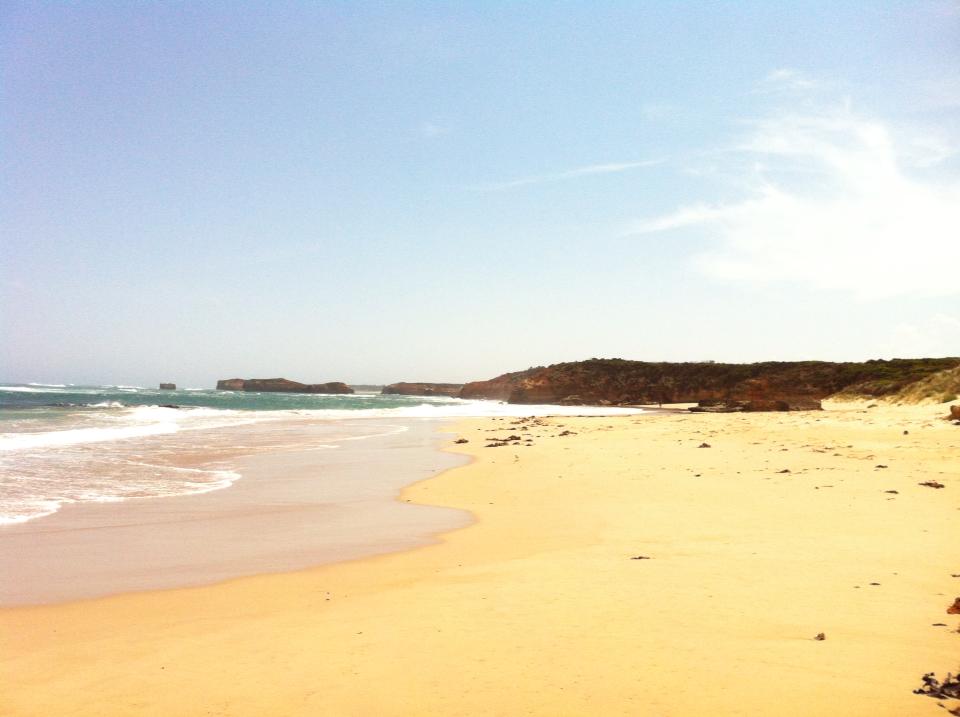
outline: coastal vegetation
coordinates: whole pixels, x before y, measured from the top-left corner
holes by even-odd
[[[950,402],[960,393],[960,357],[875,360],[860,362],[838,362],[816,361],[743,363],[695,362],[652,362],[599,358],[534,367],[467,384],[426,382],[398,382],[382,387],[381,394],[435,396],[498,400],[516,404],[542,404],[645,405],[655,403],[709,403],[745,404],[748,410],[780,410],[820,408],[820,401],[829,397],[844,399],[871,398],[905,403]],[[237,379],[218,380],[217,389],[238,391],[321,393],[353,393],[345,383],[305,384],[285,379]]]
[[[708,362],[650,362],[595,358],[585,361],[555,364],[502,375],[493,379],[466,384],[460,394],[464,398],[486,398],[518,403],[571,403],[634,404],[696,402],[713,400],[732,401],[779,401],[794,405],[807,405],[831,396],[879,398],[897,396],[922,380],[931,385],[922,395],[949,393],[934,376],[951,371],[960,376],[960,358],[954,358],[879,359],[862,362],[828,362],[824,361],[766,362],[743,364]]]

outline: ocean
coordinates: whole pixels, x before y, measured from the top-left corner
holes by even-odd
[[[636,413],[631,409],[542,406],[514,406],[493,401],[468,401],[444,397],[410,397],[366,392],[344,395],[235,392],[194,388],[164,390],[122,385],[84,386],[61,384],[0,384],[0,526],[41,519],[72,503],[102,503],[203,493],[227,488],[243,477],[237,466],[239,458],[273,451],[333,451],[346,441],[358,441],[407,431],[411,421],[479,416]]]

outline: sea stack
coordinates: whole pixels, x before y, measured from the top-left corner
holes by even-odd
[[[381,391],[382,394],[389,395],[432,396],[438,396],[459,397],[463,384],[437,383],[407,382],[400,382],[385,386]]]
[[[257,392],[279,392],[325,394],[351,394],[355,392],[349,386],[341,382],[331,382],[319,384],[306,384],[282,378],[258,379],[248,379],[235,378],[217,381],[217,390]]]

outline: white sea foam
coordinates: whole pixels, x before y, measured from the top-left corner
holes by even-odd
[[[238,425],[271,419],[265,412],[250,412],[205,408],[177,409],[151,405],[126,408],[116,402],[104,402],[93,406],[104,408],[123,408],[112,414],[102,413],[97,417],[101,425],[63,430],[27,433],[23,432],[0,434],[0,452],[29,449],[61,447],[81,444],[116,441],[175,433],[181,430],[194,430]]]
[[[175,423],[155,423],[138,426],[127,426],[111,428],[85,428],[32,433],[12,433],[0,434],[0,452],[25,449],[53,447],[118,440],[177,432],[178,428]]]
[[[181,414],[181,410],[176,408],[165,407],[157,405],[144,405],[131,407],[123,411],[120,417],[124,420],[130,420],[138,422],[172,421],[176,421]],[[211,410],[209,409],[196,409],[199,410]]]
[[[5,501],[0,498],[0,525],[10,525],[22,523],[56,513],[62,505],[62,501],[54,500],[35,500],[31,502],[21,502]]]
[[[59,388],[53,387],[45,387],[33,385],[29,386],[0,386],[0,391],[31,393],[62,393]]]
[[[128,500],[207,493],[227,488],[242,476],[233,470],[212,470],[139,464],[143,468],[154,471],[161,471],[170,477],[166,479],[137,480],[128,475],[121,475],[98,481],[95,486],[84,485],[81,481],[61,481],[58,486],[58,497],[54,499],[34,494],[0,496],[0,525],[12,525],[22,523],[56,513],[64,504],[85,502],[102,503],[116,503]],[[42,489],[42,483],[35,488]]]
[[[537,405],[522,405],[488,401],[424,402],[415,406],[372,409],[300,409],[281,411],[248,411],[199,407],[178,409],[152,405],[124,408],[118,402],[106,401],[92,406],[118,409],[115,413],[99,415],[101,425],[42,432],[0,433],[0,452],[27,449],[59,447],[89,443],[116,441],[175,433],[182,430],[201,430],[260,422],[307,418],[337,421],[376,418],[399,419],[443,419],[447,418],[587,415],[594,416],[639,414],[643,409],[608,407]]]
[[[38,387],[59,388],[64,388],[68,385],[64,384],[59,384],[37,383],[32,382],[26,385]]]
[[[511,404],[485,400],[459,400],[451,403],[449,399],[444,402],[425,402],[418,405],[393,408],[343,410],[333,409],[300,409],[282,413],[328,419],[389,418],[443,419],[448,418],[497,417],[553,416],[599,416],[632,415],[643,413],[643,409],[634,408],[582,406],[535,405]]]

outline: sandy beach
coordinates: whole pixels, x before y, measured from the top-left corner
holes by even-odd
[[[945,612],[960,591],[957,555],[960,428],[940,419],[945,408],[831,404],[825,412],[467,420],[453,428],[469,442],[449,447],[475,460],[406,489],[400,500],[470,511],[476,522],[412,550],[288,573],[248,577],[206,586],[123,594],[88,601],[0,609],[0,713],[12,715],[795,715],[890,716],[945,714],[937,700],[912,694],[925,672],[956,672],[960,656],[957,616]],[[491,439],[521,438],[490,449]]]

